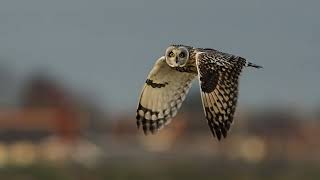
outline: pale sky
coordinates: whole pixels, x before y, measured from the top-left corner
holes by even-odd
[[[14,81],[8,81],[8,88],[1,88],[0,103],[5,104],[14,103],[23,80],[35,71],[44,69],[57,78],[61,79],[66,85],[90,96],[94,96],[102,104],[113,110],[135,109],[139,93],[147,75],[157,58],[163,55],[166,46],[172,43],[184,44],[198,47],[213,48],[244,57],[250,61],[263,66],[263,70],[245,69],[240,82],[240,103],[248,105],[275,103],[288,103],[308,105],[320,104],[320,19],[320,0],[271,0],[267,1],[257,0],[181,1],[164,0],[160,1],[138,0],[140,1],[74,0],[0,0],[0,65],[14,77]],[[196,81],[191,93],[198,93],[198,86]]]

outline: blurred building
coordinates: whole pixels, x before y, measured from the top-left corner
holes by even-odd
[[[2,158],[18,163],[23,164],[28,162],[32,162],[36,159],[67,160],[77,155],[80,157],[87,157],[89,152],[91,152],[90,156],[98,151],[94,144],[90,143],[85,137],[90,131],[94,131],[97,123],[102,120],[97,117],[102,118],[104,114],[96,109],[94,104],[87,103],[81,96],[77,96],[53,79],[43,74],[37,74],[27,81],[20,98],[22,103],[22,107],[2,107],[0,110],[0,148],[0,161],[2,156],[8,158]],[[75,153],[80,145],[88,150],[82,153]],[[26,157],[25,160],[18,160],[14,157]]]

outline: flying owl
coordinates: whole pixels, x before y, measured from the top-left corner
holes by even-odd
[[[137,124],[138,128],[142,127],[144,134],[155,133],[170,123],[173,117],[175,117],[191,86],[193,80],[198,76],[200,87],[202,103],[207,122],[214,137],[219,140],[226,137],[232,123],[237,104],[239,77],[243,67],[249,67],[262,68],[252,63],[241,57],[218,51],[214,49],[204,48],[194,48],[190,46],[180,45],[171,45],[166,50],[164,55],[158,59],[148,76],[141,93],[139,102],[136,113]]]

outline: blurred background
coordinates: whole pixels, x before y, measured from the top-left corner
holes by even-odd
[[[315,0],[278,0],[182,1],[164,0],[160,1],[54,0],[1,0],[0,5],[0,179],[94,179],[196,179],[320,179],[320,82],[320,53],[320,2]],[[196,80],[180,112],[171,124],[157,135],[145,136],[136,128],[135,113],[138,97],[145,79],[156,59],[162,56],[167,46],[173,43],[190,45],[195,47],[212,48],[242,56],[255,63],[264,66],[263,70],[245,69],[240,81],[240,96],[233,127],[227,138],[219,142],[212,137],[203,114],[198,85]]]

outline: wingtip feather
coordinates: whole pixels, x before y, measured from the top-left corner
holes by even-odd
[[[263,66],[257,65],[253,63],[249,62],[248,61],[247,67],[253,67],[259,69],[263,68]]]

